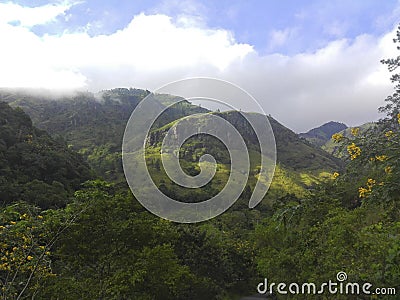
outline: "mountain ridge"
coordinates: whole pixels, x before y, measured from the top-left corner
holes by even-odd
[[[36,126],[50,132],[53,136],[62,138],[72,147],[83,155],[92,167],[104,178],[115,181],[125,182],[121,160],[121,152],[122,138],[127,121],[136,105],[148,95],[148,91],[136,89],[128,89],[120,88],[101,92],[101,99],[91,94],[85,93],[56,100],[42,99],[35,96],[13,94],[9,92],[0,91],[0,99],[5,100],[13,106],[21,107],[32,119]],[[315,181],[321,172],[333,172],[343,168],[342,162],[319,148],[300,138],[291,130],[285,127],[272,117],[268,117],[274,132],[277,148],[277,162],[289,173],[296,177],[299,183],[304,180],[309,183]],[[173,121],[194,113],[211,112],[198,106],[193,105],[186,101],[182,101],[177,105],[170,107],[157,121],[155,128],[160,128]],[[238,125],[238,129],[245,135],[245,139],[252,139],[250,134],[238,117],[239,112],[234,113],[228,113],[229,118]],[[177,97],[175,96],[165,95],[167,103],[169,97]],[[309,175],[299,175],[304,172]],[[314,179],[309,179],[311,175]]]
[[[303,133],[299,133],[299,136],[307,140],[311,143],[317,146],[321,147],[327,142],[331,139],[332,135],[348,128],[348,126],[343,123],[335,121],[330,121],[322,125],[311,129],[307,132]]]

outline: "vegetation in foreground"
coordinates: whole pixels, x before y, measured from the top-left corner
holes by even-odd
[[[3,299],[50,299],[54,298],[73,299],[229,299],[255,292],[256,285],[266,277],[275,282],[311,282],[320,283],[333,280],[339,271],[345,271],[352,282],[371,282],[374,287],[396,287],[399,294],[400,258],[400,79],[397,74],[391,78],[396,85],[396,92],[387,98],[387,105],[381,109],[388,115],[374,127],[364,132],[352,127],[350,136],[335,134],[332,138],[346,154],[347,167],[345,171],[334,172],[329,180],[305,194],[288,193],[275,199],[266,210],[250,209],[237,205],[221,216],[210,221],[194,225],[175,224],[155,217],[143,209],[124,186],[99,180],[88,181],[72,195],[69,187],[75,186],[76,182],[70,182],[68,167],[74,162],[85,171],[85,164],[65,145],[55,151],[49,137],[33,128],[24,114],[15,112],[25,125],[14,132],[10,122],[1,125],[9,128],[0,132],[2,182],[13,182],[7,172],[15,172],[9,166],[11,161],[23,169],[24,161],[13,159],[12,154],[22,152],[31,142],[39,152],[28,152],[37,157],[45,157],[44,161],[55,161],[65,167],[48,174],[39,173],[43,166],[32,164],[28,178],[16,173],[15,191],[34,180],[40,181],[47,185],[37,190],[33,198],[4,200],[0,215],[0,294]],[[58,208],[49,206],[50,200],[60,197],[61,184],[65,192],[65,206]],[[382,61],[394,71],[399,63],[397,59]],[[47,174],[59,178],[55,184],[59,189],[52,190]],[[37,200],[43,191],[47,191],[45,205]],[[341,295],[323,295],[327,299],[340,299]],[[308,298],[303,294],[299,299]],[[350,299],[348,294],[342,299]]]

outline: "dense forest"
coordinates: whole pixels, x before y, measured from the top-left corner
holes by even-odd
[[[197,224],[178,224],[156,217],[143,208],[131,193],[124,179],[121,161],[121,142],[125,125],[132,111],[149,92],[136,89],[115,89],[98,94],[78,93],[73,96],[55,99],[31,95],[25,91],[1,90],[0,95],[0,293],[2,299],[235,299],[257,293],[257,284],[267,278],[275,282],[312,282],[319,284],[335,279],[338,272],[346,272],[351,282],[370,282],[375,287],[395,287],[399,294],[400,270],[400,77],[394,73],[395,93],[386,99],[386,105],[379,109],[387,115],[374,125],[346,129],[346,133],[334,132],[329,143],[321,132],[316,146],[268,117],[276,138],[278,162],[271,188],[262,203],[253,210],[246,205],[257,177],[259,158],[256,142],[236,112],[211,112],[185,101],[171,107],[159,118],[152,131],[146,158],[149,168],[161,191],[185,201],[201,200],[217,192],[226,181],[230,162],[222,146],[215,141],[202,136],[189,140],[182,151],[182,164],[188,173],[194,175],[198,172],[198,157],[211,152],[217,159],[219,170],[211,184],[196,192],[186,192],[167,179],[157,154],[165,131],[180,118],[196,113],[215,113],[231,121],[245,138],[251,153],[252,174],[238,202],[226,212],[214,219]],[[382,296],[326,295],[323,299],[386,299]],[[287,294],[269,296],[285,299],[308,299],[316,296]],[[381,61],[393,72],[400,65],[399,58]],[[322,141],[335,147],[337,158],[320,148]],[[339,126],[337,132],[346,128]]]

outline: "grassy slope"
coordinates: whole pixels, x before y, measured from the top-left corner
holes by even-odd
[[[301,197],[307,194],[308,189],[329,177],[331,172],[342,167],[341,161],[332,157],[324,151],[299,139],[296,134],[281,125],[275,119],[269,118],[276,137],[278,153],[278,162],[272,184],[264,202],[268,205],[276,199],[291,194]],[[194,170],[199,172],[198,160],[204,153],[211,153],[219,162],[216,175],[211,182],[205,189],[208,193],[221,190],[229,175],[229,156],[217,140],[211,138],[203,137],[199,139],[189,139],[183,146],[192,150],[190,157],[184,157],[181,161],[182,168],[190,174]],[[153,167],[156,165],[160,168],[161,163],[155,161],[160,160],[160,149],[161,143],[167,131],[178,122],[174,121],[153,131],[152,143],[146,155],[150,168],[150,172],[157,184],[163,184],[163,188],[170,192],[171,196],[178,195],[184,200],[194,199],[194,201],[203,200],[201,196],[179,187],[167,179],[161,167],[161,172]],[[246,139],[251,163],[250,177],[247,184],[252,190],[258,178],[260,155],[256,146],[250,142],[253,138],[250,133],[242,129],[246,126],[237,128]],[[234,115],[237,112],[226,112],[217,114],[227,119],[234,125],[241,124]]]

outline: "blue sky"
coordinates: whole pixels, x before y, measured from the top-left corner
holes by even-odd
[[[320,0],[299,1],[293,0],[274,1],[256,0],[243,1],[239,0],[176,1],[130,0],[111,1],[107,0],[91,0],[78,2],[65,12],[68,17],[59,16],[56,22],[48,24],[34,26],[32,31],[39,35],[48,34],[57,34],[65,30],[76,31],[86,29],[90,35],[111,34],[126,27],[135,15],[142,13],[149,14],[166,14],[176,20],[180,15],[187,15],[196,19],[206,27],[227,29],[234,33],[235,39],[239,42],[251,44],[261,54],[277,52],[285,54],[293,54],[303,52],[311,52],[325,45],[330,41],[340,38],[347,38],[351,39],[366,33],[378,36],[392,29],[394,23],[399,15],[395,13],[399,1],[391,0],[356,0],[352,1],[342,0],[334,0],[330,1]],[[30,7],[45,5],[53,2],[41,0],[37,1],[24,0],[11,2]],[[285,34],[290,40],[279,43]],[[87,29],[87,24],[93,24]]]
[[[229,80],[250,92],[262,105],[264,110],[295,131],[303,131],[331,120],[338,120],[352,126],[378,118],[377,108],[392,90],[387,72],[379,62],[382,58],[398,55],[392,42],[397,24],[400,20],[400,2],[391,0],[339,1],[256,1],[167,0],[163,1],[128,0],[112,1],[100,0],[24,1],[0,1],[0,33],[5,47],[0,47],[0,87],[34,87],[65,90],[74,89],[97,90],[121,86],[154,89],[171,81],[194,76],[208,76]]]

